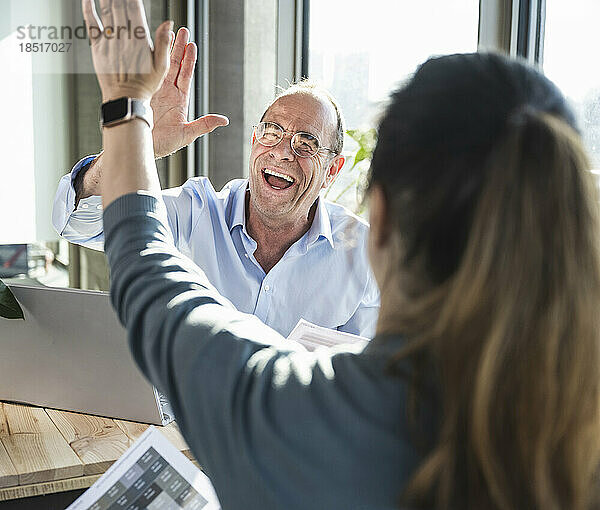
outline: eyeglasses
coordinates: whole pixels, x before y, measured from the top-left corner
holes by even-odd
[[[254,127],[254,133],[257,141],[262,145],[268,147],[272,147],[280,143],[286,133],[292,134],[290,142],[291,149],[297,156],[305,158],[315,156],[321,151],[325,150],[337,155],[337,151],[327,147],[321,146],[319,139],[314,135],[304,132],[300,132],[292,133],[283,129],[281,126],[273,122],[261,122]]]

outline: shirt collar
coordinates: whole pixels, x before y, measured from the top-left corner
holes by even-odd
[[[334,243],[331,229],[331,225],[328,212],[325,205],[325,200],[319,196],[317,202],[315,214],[311,226],[306,234],[306,240],[307,246],[309,246],[316,242],[321,236],[326,238],[329,242],[332,248],[334,247]]]
[[[249,189],[249,182],[247,181],[245,186],[240,186],[235,193],[233,200],[233,204],[232,211],[233,212],[232,219],[230,226],[230,232],[237,226],[245,227],[245,223],[246,193]]]
[[[315,243],[321,236],[326,238],[333,249],[334,244],[329,216],[324,199],[318,196],[315,214],[311,226],[304,236],[306,245],[308,247]],[[244,186],[240,186],[236,192],[234,197],[232,223],[231,221],[230,232],[238,225],[245,229],[246,197],[246,193],[249,189],[249,182]]]

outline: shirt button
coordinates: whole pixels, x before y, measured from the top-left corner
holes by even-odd
[[[90,205],[85,203],[80,206],[84,209],[87,209],[89,206]]]
[[[271,288],[268,284],[264,286],[264,290],[267,292],[269,292]]]
[[[249,255],[246,253],[243,255],[247,258],[249,258]]]
[[[97,209],[100,210],[102,210],[103,207],[100,203],[98,206],[97,204]]]

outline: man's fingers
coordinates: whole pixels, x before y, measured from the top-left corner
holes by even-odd
[[[181,61],[184,55],[186,45],[189,39],[189,31],[184,26],[178,30],[173,46],[171,54],[169,71],[166,78],[169,83],[175,83],[179,72]]]
[[[193,42],[186,45],[183,61],[180,67],[179,74],[176,79],[175,86],[184,93],[189,93],[197,56],[197,46]]]
[[[185,144],[187,145],[192,142],[200,136],[209,133],[218,127],[229,125],[229,119],[225,116],[217,114],[208,114],[186,124],[184,128],[184,134]]]
[[[101,21],[96,11],[95,4],[94,0],[82,0],[82,8],[84,19],[86,24],[89,38],[91,42],[97,41],[103,29]]]
[[[155,35],[154,65],[155,69],[163,76],[167,71],[169,64],[169,47],[170,35],[169,35],[173,25],[173,21],[164,21],[157,29]]]

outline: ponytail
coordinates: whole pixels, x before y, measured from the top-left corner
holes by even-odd
[[[488,157],[465,246],[455,271],[447,280],[424,291],[399,312],[395,329],[407,333],[407,347],[392,360],[417,359],[426,353],[439,380],[443,413],[437,445],[416,471],[406,493],[408,502],[434,502],[441,507],[508,509],[580,510],[589,507],[592,481],[600,460],[600,219],[596,184],[577,133],[556,116],[524,110],[512,115],[504,135]]]

